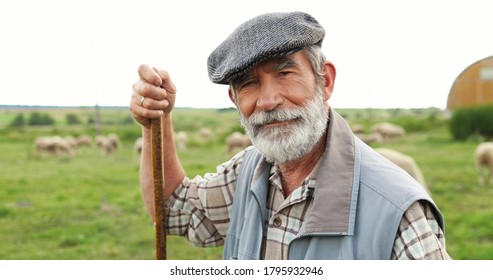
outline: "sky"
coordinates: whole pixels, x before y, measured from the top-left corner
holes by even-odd
[[[128,106],[132,92],[132,84],[138,80],[137,68],[141,64],[148,64],[168,71],[178,89],[176,107],[213,108],[224,108],[233,106],[227,95],[227,86],[214,84],[208,80],[206,58],[239,24],[257,15],[270,12],[304,11],[312,15],[325,27],[326,35],[322,48],[327,58],[335,65],[337,72],[334,91],[329,103],[334,108],[445,108],[450,89],[457,76],[468,66],[493,54],[492,17],[491,6],[488,0],[414,0],[410,1],[388,0],[314,0],[283,1],[250,0],[246,1],[182,0],[169,1],[165,0],[111,1],[98,0],[68,1],[44,0],[0,1],[0,105],[99,106]]]

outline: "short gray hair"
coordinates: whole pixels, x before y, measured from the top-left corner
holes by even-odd
[[[312,70],[315,76],[317,84],[320,86],[323,86],[325,82],[323,69],[326,61],[326,58],[322,51],[320,46],[316,45],[310,45],[304,49],[306,55],[311,64]]]

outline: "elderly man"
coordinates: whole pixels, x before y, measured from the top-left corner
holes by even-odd
[[[213,83],[229,85],[229,97],[238,109],[241,122],[254,144],[218,167],[216,172],[188,179],[175,152],[171,114],[176,96],[176,89],[167,72],[144,64],[138,69],[140,80],[134,84],[130,107],[133,117],[141,124],[144,142],[140,178],[141,188],[148,211],[153,217],[152,178],[150,161],[150,119],[168,115],[163,125],[166,186],[169,234],[183,235],[196,246],[224,246],[223,258],[231,259],[449,259],[445,248],[444,223],[441,213],[423,187],[404,172],[379,155],[353,135],[346,121],[327,104],[334,88],[336,73],[334,65],[326,60],[320,49],[325,35],[324,28],[310,15],[300,12],[262,14],[242,24],[211,53],[208,60],[209,77]]]

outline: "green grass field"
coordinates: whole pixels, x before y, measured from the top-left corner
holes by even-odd
[[[0,259],[7,260],[45,259],[50,260],[77,259],[81,260],[122,259],[155,259],[155,239],[152,224],[145,210],[138,185],[139,157],[133,150],[133,142],[140,134],[140,127],[128,120],[129,114],[125,109],[101,110],[104,134],[112,132],[119,134],[122,144],[117,153],[110,157],[104,156],[96,147],[82,148],[71,158],[41,157],[34,152],[33,141],[37,136],[95,134],[95,128],[86,122],[93,113],[89,108],[68,110],[81,115],[82,125],[70,126],[62,123],[67,110],[48,109],[57,121],[56,125],[48,127],[35,127],[9,128],[8,124],[20,111],[0,110],[0,245]],[[408,133],[406,137],[385,145],[413,156],[423,172],[434,199],[445,216],[448,253],[455,259],[493,259],[493,205],[491,201],[493,186],[481,187],[477,185],[472,155],[478,141],[452,142],[444,121],[426,130]],[[186,130],[189,134],[188,150],[179,153],[187,173],[191,177],[214,171],[217,165],[229,159],[223,139],[232,131],[239,129],[236,112],[229,110],[220,110],[177,109],[173,116],[176,130]],[[168,237],[168,259],[221,259],[221,248],[196,248],[187,244],[182,237]],[[365,121],[369,124],[365,111],[344,111],[350,122]],[[209,126],[213,131],[213,138],[205,140],[200,138],[197,131],[201,126]],[[384,117],[396,118],[394,111]]]

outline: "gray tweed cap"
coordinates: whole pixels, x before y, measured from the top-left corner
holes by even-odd
[[[270,13],[261,15],[249,20],[242,24],[213,51],[208,58],[208,72],[210,80],[215,83],[222,84],[227,84],[232,80],[249,70],[256,65],[270,58],[288,55],[296,52],[310,45],[321,45],[325,35],[325,31],[315,18],[306,13],[300,12],[290,12],[288,13]]]

